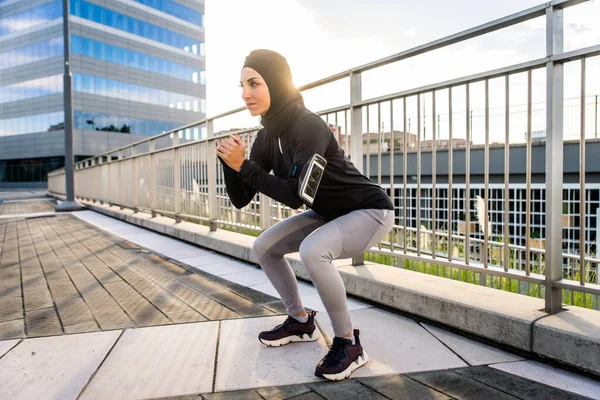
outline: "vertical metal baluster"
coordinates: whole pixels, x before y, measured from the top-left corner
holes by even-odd
[[[527,139],[526,163],[526,236],[527,240],[526,251],[526,275],[530,276],[531,268],[530,262],[531,254],[530,240],[531,226],[531,168],[532,146],[531,134],[532,122],[532,71],[528,69],[527,94],[527,131],[526,135]]]
[[[453,239],[452,231],[453,225],[453,128],[452,124],[453,120],[452,95],[452,87],[448,87],[449,116],[449,134],[448,157],[448,240],[448,261],[452,261]]]
[[[509,180],[510,176],[510,126],[510,105],[509,88],[510,84],[509,77],[508,73],[505,77],[505,135],[504,158],[504,229],[503,236],[504,272],[508,271],[510,263],[510,249],[509,245],[510,223],[509,225],[510,217],[509,212],[510,206],[509,202],[510,196]]]
[[[485,81],[485,136],[484,159],[484,219],[484,239],[483,254],[484,268],[488,268],[489,249],[488,248],[489,244],[488,239],[490,235],[489,228],[490,223],[489,210],[489,142],[490,138],[489,125],[489,81],[487,78]]]
[[[382,147],[382,140],[381,117],[381,103],[377,103],[377,110],[378,114],[377,116],[378,130],[377,128],[378,136],[378,165],[377,169],[378,173],[378,185],[381,185],[381,175],[382,157],[381,153]]]
[[[421,231],[420,227],[421,223],[421,103],[420,101],[421,95],[420,92],[417,96],[417,197],[417,238],[416,236],[417,244],[417,255],[420,256],[421,254],[421,248],[420,235]]]
[[[367,136],[366,155],[366,176],[370,179],[371,179],[370,168],[370,140],[371,136],[370,127],[370,106],[366,106],[366,121],[367,133],[366,131]]]
[[[585,244],[586,222],[586,210],[585,167],[585,151],[586,147],[585,138],[585,102],[586,64],[586,58],[581,58],[581,125],[580,148],[580,163],[579,167],[580,177],[580,245],[580,284],[584,287],[586,274],[585,265],[586,249]]]
[[[436,245],[437,241],[436,232],[436,224],[437,220],[436,216],[437,210],[437,192],[436,188],[437,160],[437,144],[436,137],[437,133],[436,120],[436,92],[432,90],[432,207],[431,248],[432,258],[436,259]]]
[[[407,117],[406,113],[407,109],[406,104],[406,96],[403,99],[403,246],[404,254],[408,253],[407,252],[407,198],[407,169],[408,165],[407,158],[407,143],[409,136],[407,132]]]
[[[390,198],[393,206],[394,220],[394,225],[396,224],[395,209],[395,190],[394,183],[395,179],[394,164],[394,156],[395,158],[394,149],[394,122],[393,115],[394,111],[393,104],[393,100],[390,100],[390,137],[389,152],[390,168],[389,172],[390,194]],[[395,227],[393,227],[390,234],[390,249],[393,253],[395,244],[394,237]]]
[[[335,120],[335,127],[338,143],[341,148],[343,145],[343,139],[341,135],[341,129],[339,128],[338,121],[338,112],[336,112],[334,122]]]
[[[471,211],[470,196],[470,163],[471,135],[470,112],[470,85],[468,82],[466,85],[466,137],[465,160],[466,164],[465,183],[465,212],[466,214],[465,219],[466,223],[465,236],[465,261],[466,265],[470,265],[470,234],[471,226],[470,215]]]

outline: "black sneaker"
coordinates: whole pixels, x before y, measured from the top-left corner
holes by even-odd
[[[291,342],[303,342],[316,341],[319,337],[319,332],[316,328],[314,320],[316,313],[314,310],[309,314],[307,323],[302,323],[290,316],[281,324],[269,331],[264,331],[259,334],[259,341],[268,346],[280,346],[285,345]]]
[[[368,360],[368,356],[361,346],[359,338],[359,329],[354,329],[355,344],[352,343],[352,340],[340,337],[334,337],[333,343],[327,355],[320,361],[315,370],[315,375],[332,381],[341,380],[349,377],[352,372],[365,364]]]

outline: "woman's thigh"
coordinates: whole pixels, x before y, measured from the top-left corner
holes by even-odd
[[[313,211],[309,210],[281,221],[271,227],[262,233],[256,240],[254,246],[255,250],[277,256],[281,256],[298,251],[301,243],[314,231],[325,224],[325,220]]]
[[[357,210],[340,217],[328,223],[311,234],[306,240],[305,246],[313,251],[318,251],[328,253],[327,255],[334,259],[339,258],[350,258],[360,254],[383,239],[391,230],[393,226],[393,211],[387,210],[367,209],[369,210]]]

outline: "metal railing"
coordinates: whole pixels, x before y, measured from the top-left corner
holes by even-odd
[[[563,9],[584,2],[580,0],[555,0],[465,31],[326,78],[300,88],[308,90],[346,79],[350,82],[350,103],[318,112],[327,122],[356,167],[387,189],[398,210],[395,227],[387,238],[369,251],[372,259],[393,264],[409,261],[442,268],[441,276],[450,271],[470,271],[480,284],[502,288],[513,283],[537,286],[537,296],[546,298],[546,312],[556,313],[561,309],[565,291],[580,293],[586,306],[589,297],[597,309],[600,292],[598,269],[600,259],[585,247],[585,235],[580,234],[580,254],[563,253],[562,241],[563,169],[563,65],[568,62],[581,64],[580,131],[580,160],[579,181],[581,193],[586,193],[585,155],[586,151],[586,61],[600,54],[600,45],[563,53]],[[243,210],[234,209],[226,195],[223,172],[214,152],[219,141],[230,134],[214,134],[214,122],[246,110],[240,108],[220,115],[167,132],[77,163],[75,170],[76,197],[174,217],[178,220],[193,220],[209,225],[214,230],[221,227],[254,235],[296,212],[260,194]],[[507,67],[370,99],[362,99],[362,73],[540,17],[546,18],[546,57]],[[532,150],[532,74],[546,74],[545,127],[545,238],[531,236]],[[489,219],[490,189],[490,84],[500,88],[505,103],[496,120],[503,120],[505,197],[501,232],[493,232]],[[525,180],[526,196],[526,246],[511,243],[510,221],[518,217],[510,208],[509,190],[516,181],[509,173],[512,162],[524,162],[526,166]],[[512,122],[511,79],[526,77],[527,92],[525,138],[526,160],[510,160],[511,147],[516,133],[523,134]],[[476,91],[483,93],[484,103],[481,126],[474,128],[472,98]],[[49,191],[64,194],[64,172],[49,173]],[[465,170],[459,173],[453,170],[457,160],[452,143],[462,139]],[[585,232],[590,216],[586,215],[586,195],[579,198],[579,233]],[[206,131],[206,139],[186,142],[182,133],[192,129]],[[250,148],[258,128],[237,131]],[[484,160],[475,160],[470,157],[479,140]],[[383,143],[387,147],[389,166],[382,163]],[[474,162],[483,163],[482,174],[473,174]],[[431,202],[425,205],[424,186],[431,190]],[[438,170],[447,163],[447,176],[439,175]],[[564,263],[572,265],[571,274],[564,274]],[[401,155],[402,164],[394,164],[395,155]],[[478,193],[472,190],[474,185],[484,186]],[[388,182],[384,182],[384,169],[388,169]],[[445,218],[437,218],[442,207]],[[438,197],[441,189],[447,195],[443,198]],[[478,216],[470,216],[477,208]],[[447,116],[442,122],[440,114]]]

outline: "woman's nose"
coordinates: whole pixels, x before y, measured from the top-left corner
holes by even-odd
[[[250,97],[250,93],[249,89],[245,86],[242,91],[242,99],[249,99]]]

